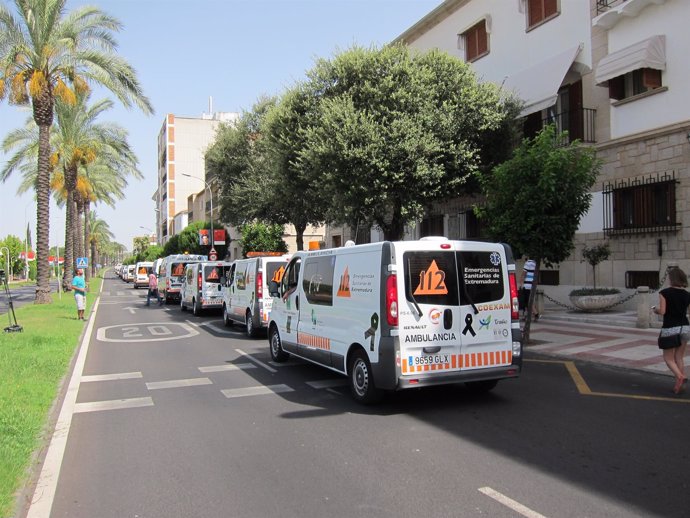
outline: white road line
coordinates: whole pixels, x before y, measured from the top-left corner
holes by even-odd
[[[502,504],[514,511],[528,518],[546,518],[544,515],[532,510],[516,501],[488,487],[485,487],[477,489],[482,493]]]
[[[258,395],[275,394],[294,391],[295,390],[286,385],[280,384],[278,385],[263,386],[265,385],[242,388],[221,390],[222,394],[227,398],[234,398]]]
[[[277,373],[277,370],[271,367],[265,363],[252,357],[251,355],[239,349],[235,349],[235,351],[244,356],[248,359],[253,362],[272,373]]]
[[[148,397],[141,397],[139,398],[134,398],[115,400],[90,402],[84,403],[77,403],[74,409],[74,413],[81,413],[101,411],[125,409],[153,406],[154,404],[152,398]]]
[[[146,383],[147,389],[152,390],[186,387],[206,385],[212,384],[212,381],[208,378],[194,378],[188,379],[172,380]]]
[[[313,388],[318,390],[326,388],[345,386],[349,383],[347,379],[328,379],[330,380],[325,380],[309,382],[306,382],[307,385]]]
[[[90,375],[81,377],[81,383],[91,382],[106,381],[121,380],[142,378],[143,377],[141,372],[129,372],[127,373],[118,373],[98,375]]]
[[[49,517],[55,495],[61,466],[74,412],[79,387],[91,338],[104,284],[102,283],[98,298],[94,304],[90,314],[86,330],[84,334],[65,395],[53,433],[27,514],[27,518],[42,518]]]
[[[203,373],[208,373],[228,371],[235,371],[239,370],[252,369],[256,368],[256,365],[248,363],[243,363],[239,364],[227,364],[211,366],[199,367],[198,370]]]

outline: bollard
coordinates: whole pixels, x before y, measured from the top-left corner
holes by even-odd
[[[649,293],[649,286],[639,286],[637,289],[637,317],[636,328],[647,328],[651,327],[650,323],[653,314],[651,308]]]

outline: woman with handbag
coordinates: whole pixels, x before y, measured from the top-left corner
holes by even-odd
[[[690,338],[690,323],[688,319],[688,308],[690,304],[690,294],[686,289],[688,285],[687,275],[679,268],[673,267],[668,269],[668,277],[670,286],[659,292],[659,305],[651,307],[655,313],[663,316],[663,323],[659,338],[659,346],[663,352],[663,359],[676,378],[673,390],[675,394],[682,392],[687,381],[684,368],[684,357],[687,343]]]

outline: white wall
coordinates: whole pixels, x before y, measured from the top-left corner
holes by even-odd
[[[668,91],[653,95],[618,106],[611,106],[611,139],[649,130],[690,119],[690,103],[688,95],[690,91],[690,68],[688,64],[688,52],[690,48],[690,31],[687,26],[690,19],[690,0],[667,0],[664,4],[648,6],[634,17],[625,17],[609,30],[608,35],[609,54],[655,35],[666,35],[666,69],[662,74],[662,85],[668,87]]]
[[[560,0],[561,11],[559,16],[527,32],[526,12],[520,12],[523,0],[472,0],[408,45],[419,50],[438,48],[459,58],[465,59],[458,47],[458,35],[486,16],[490,14],[489,54],[471,64],[480,79],[501,83],[505,77],[526,69],[579,44],[585,45],[575,61],[591,69],[591,20],[588,0]]]

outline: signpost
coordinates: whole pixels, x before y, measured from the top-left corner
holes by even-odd
[[[86,269],[88,266],[88,257],[78,257],[76,260],[76,268],[79,269]]]
[[[218,258],[217,252],[214,247],[212,247],[209,253],[209,260],[212,261],[216,261]]]

